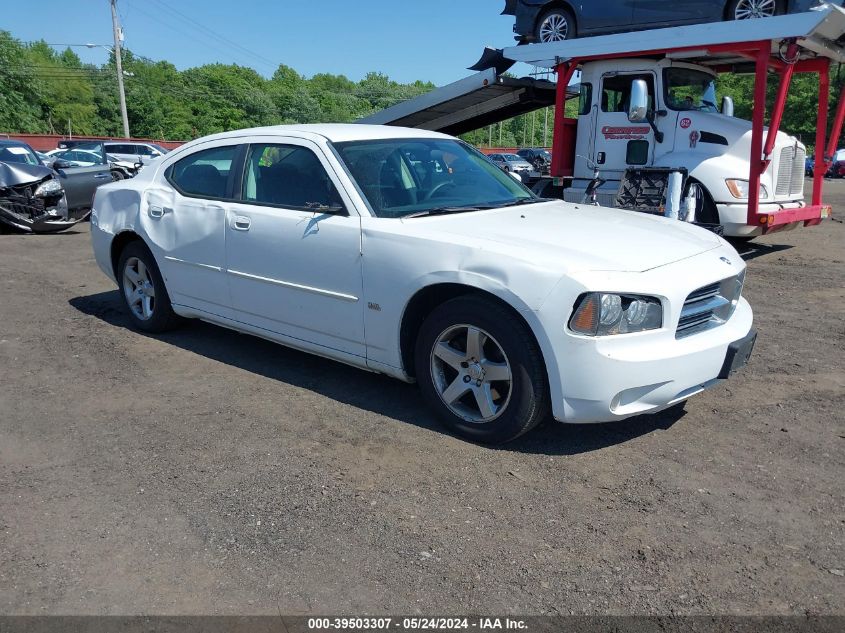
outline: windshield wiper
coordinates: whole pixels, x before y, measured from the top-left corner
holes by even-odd
[[[549,198],[520,198],[497,205],[497,208],[501,208],[514,206],[518,206],[530,204],[534,204],[552,201],[555,199]]]
[[[416,212],[402,217],[402,219],[408,219],[440,215],[445,215],[477,211],[490,210],[522,205],[553,201],[551,198],[523,198],[494,204],[471,206],[447,206]]]
[[[408,219],[431,216],[442,215],[446,215],[493,209],[499,206],[484,205],[486,206],[447,206],[434,208],[413,213],[402,217],[402,219]]]

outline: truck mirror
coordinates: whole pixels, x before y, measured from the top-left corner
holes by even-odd
[[[722,114],[726,116],[733,117],[734,115],[734,103],[732,97],[728,96],[724,96],[722,100],[722,104],[721,109]]]
[[[630,122],[641,122],[647,120],[648,112],[648,89],[646,81],[641,79],[637,79],[632,82],[628,111],[628,118]]]

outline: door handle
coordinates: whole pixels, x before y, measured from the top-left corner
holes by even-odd
[[[251,225],[251,221],[249,217],[243,216],[234,216],[230,225],[232,229],[240,231],[248,231]]]
[[[109,174],[98,174],[93,177],[96,179],[101,179],[108,178],[112,178],[111,173],[107,173]]]
[[[172,211],[172,209],[167,207],[163,207],[154,205],[149,206],[149,213],[150,217],[155,218],[161,218],[167,213]]]

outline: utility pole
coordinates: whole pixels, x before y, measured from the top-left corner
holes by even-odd
[[[126,138],[130,138],[126,100],[123,81],[123,75],[121,53],[121,43],[122,35],[118,20],[116,4],[117,0],[110,0],[113,27],[114,43],[114,50],[118,83],[120,104],[124,136]]]
[[[543,137],[543,147],[547,147],[548,131],[549,107],[545,107],[545,112],[544,130]]]

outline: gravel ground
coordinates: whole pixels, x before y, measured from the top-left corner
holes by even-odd
[[[750,269],[746,295],[755,309],[760,336],[752,363],[733,380],[665,413],[608,425],[568,426],[551,423],[500,450],[468,444],[444,433],[422,404],[416,388],[199,322],[159,338],[131,331],[115,290],[93,263],[87,228],[54,236],[0,235],[0,361],[4,387],[0,393],[0,614],[458,613],[569,614],[845,614],[845,260],[845,226],[830,220],[819,227],[765,237],[746,251]],[[828,189],[835,208],[845,208],[845,184],[833,181]]]

